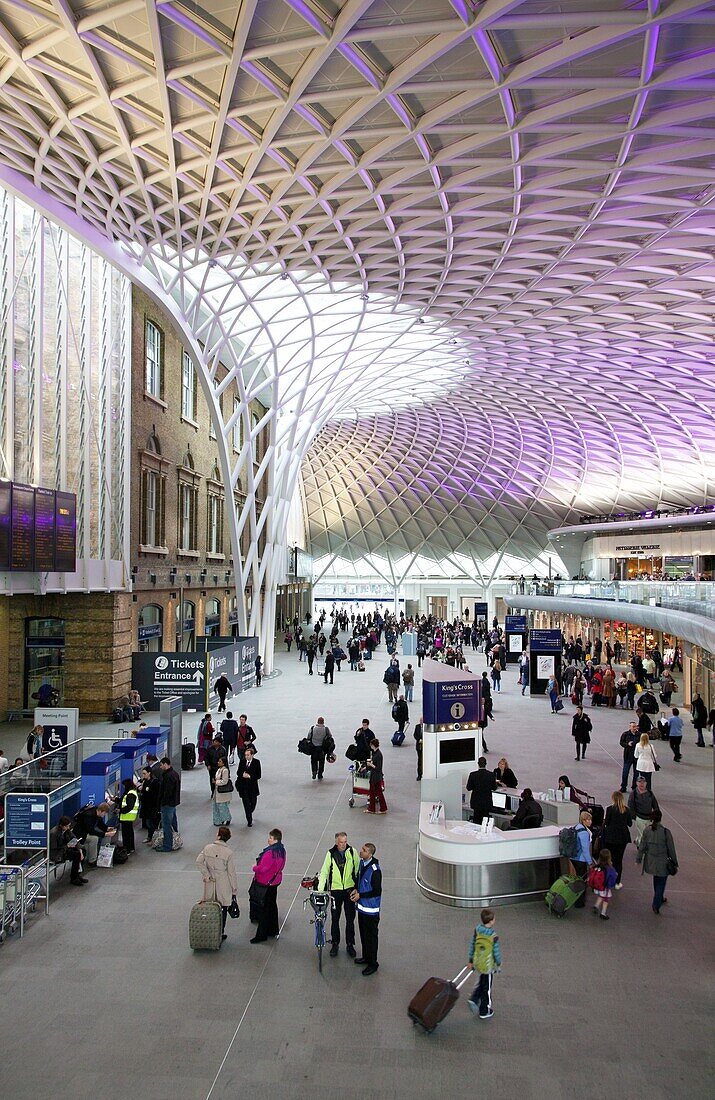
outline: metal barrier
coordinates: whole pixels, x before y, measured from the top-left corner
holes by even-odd
[[[48,862],[45,857],[34,862],[30,860],[20,866],[5,865],[0,876],[0,944],[4,943],[7,936],[13,935],[19,930],[20,939],[24,936],[26,919],[28,912],[35,912],[38,901],[45,900],[45,912],[49,912]],[[43,894],[42,877],[44,877],[45,889]]]

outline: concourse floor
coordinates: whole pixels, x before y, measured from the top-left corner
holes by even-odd
[[[220,952],[193,954],[187,946],[188,913],[201,893],[195,855],[214,835],[205,769],[184,773],[179,821],[185,847],[177,854],[156,854],[143,846],[125,867],[89,871],[90,884],[77,890],[64,881],[55,888],[50,916],[32,919],[23,942],[15,937],[0,947],[1,1094],[19,1100],[44,1095],[70,1100],[129,1094],[137,1100],[275,1100],[356,1095],[362,1100],[469,1095],[561,1100],[587,1095],[643,1096],[653,1100],[712,1096],[712,913],[715,900],[712,749],[698,749],[688,720],[682,765],[675,765],[666,744],[656,744],[663,767],[653,783],[675,841],[682,871],[668,883],[668,902],[659,918],[650,912],[651,882],[633,863],[634,847],[626,850],[623,890],[615,895],[608,924],[595,918],[589,906],[557,921],[541,902],[496,910],[505,964],[494,982],[494,1018],[475,1020],[463,999],[432,1037],[413,1029],[405,1010],[411,996],[430,974],[451,977],[463,966],[476,912],[438,906],[423,898],[414,882],[419,788],[411,729],[403,749],[392,749],[390,709],[382,677],[386,661],[384,646],[363,675],[344,667],[330,687],[291,654],[278,653],[279,674],[234,702],[256,730],[264,777],[253,829],[246,829],[240,802],[234,797],[232,842],[240,875],[241,919],[228,923],[229,938]],[[572,708],[553,718],[546,698],[521,698],[513,666],[505,673],[488,734],[490,767],[506,754],[521,786],[553,787],[562,771],[605,804],[619,784],[621,753],[617,739],[631,717],[618,711],[590,711],[595,729],[586,761],[577,764],[570,734]],[[299,879],[319,865],[337,829],[347,829],[352,844],[374,841],[384,874],[379,973],[366,978],[342,949],[319,973]],[[282,828],[288,853],[287,873],[278,894],[282,932],[279,940],[251,947],[246,894],[254,858],[274,825]],[[388,815],[364,817],[362,800],[351,810],[345,749],[362,717],[368,717],[384,746]],[[339,749],[323,783],[311,782],[309,761],[296,753],[297,742],[319,715],[325,716]],[[184,731],[194,737],[198,716],[188,715]],[[484,657],[473,655],[471,668],[481,672]],[[411,705],[411,720],[419,719],[419,704]]]

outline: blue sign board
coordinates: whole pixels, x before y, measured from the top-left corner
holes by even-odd
[[[560,629],[531,629],[529,636],[529,645],[532,653],[561,653],[562,649],[562,635]]]
[[[527,617],[524,615],[505,615],[505,629],[506,633],[521,633],[526,631],[527,627]]]
[[[474,680],[456,680],[452,681],[439,681],[434,683],[423,681],[423,714],[425,723],[434,726],[473,725],[479,722],[481,711],[479,683]]]
[[[486,620],[488,615],[488,602],[475,602],[474,607],[474,617],[475,621]]]
[[[24,794],[11,792],[5,795],[4,844],[6,850],[15,849],[30,849],[47,848],[49,843],[49,800],[47,795],[34,793]]]

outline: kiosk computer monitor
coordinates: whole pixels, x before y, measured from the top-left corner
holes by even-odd
[[[447,764],[465,762],[473,763],[475,759],[476,745],[476,737],[468,737],[452,739],[441,739],[439,745],[439,764]]]
[[[507,797],[506,793],[499,791],[494,791],[492,794],[492,802],[494,809],[506,811],[507,807]]]

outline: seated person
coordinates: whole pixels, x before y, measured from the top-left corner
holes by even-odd
[[[133,688],[129,693],[128,698],[128,703],[131,707],[133,712],[133,720],[137,720],[142,712],[143,713],[145,709],[144,703],[141,699],[140,692]]]
[[[86,850],[89,865],[96,865],[99,846],[102,839],[114,836],[116,829],[108,827],[103,817],[111,811],[108,803],[104,802],[97,806],[87,805],[80,810],[75,816],[74,823],[74,833],[83,844]]]
[[[543,819],[543,812],[541,807],[537,801],[533,798],[533,794],[531,788],[525,788],[521,793],[519,805],[517,810],[509,824],[509,829],[523,829],[538,828],[542,825]]]
[[[79,887],[89,881],[81,876],[81,867],[84,851],[73,832],[71,819],[64,815],[50,831],[50,862],[58,864],[67,861],[71,863],[70,883]]]
[[[510,767],[506,758],[501,758],[493,773],[499,787],[516,789],[518,785],[516,777]]]

